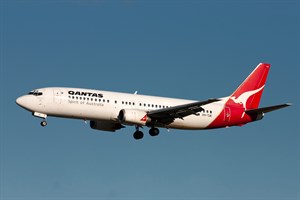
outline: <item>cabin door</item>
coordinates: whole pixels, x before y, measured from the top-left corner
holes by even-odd
[[[61,94],[62,94],[60,90],[59,89],[55,89],[53,90],[54,96],[54,103],[59,104],[61,104]]]

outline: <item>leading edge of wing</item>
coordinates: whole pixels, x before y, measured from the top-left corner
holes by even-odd
[[[200,101],[187,104],[184,104],[167,108],[149,111],[147,115],[151,118],[162,119],[162,118],[166,119],[167,118],[169,119],[182,118],[192,114],[197,115],[197,113],[203,110],[203,109],[201,106],[209,104],[215,102],[219,101],[222,99],[218,99],[214,98],[215,99],[209,99],[205,101]]]

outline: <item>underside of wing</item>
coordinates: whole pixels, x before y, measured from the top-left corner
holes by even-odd
[[[203,110],[202,106],[215,102],[220,101],[220,99],[209,99],[205,101],[200,101],[187,104],[180,105],[172,107],[162,109],[154,110],[148,112],[147,116],[156,121],[157,123],[168,124],[172,123],[176,118],[178,118],[182,119],[187,116],[192,115],[198,115],[198,111],[199,112]]]

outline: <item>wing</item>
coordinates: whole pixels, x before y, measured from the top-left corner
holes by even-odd
[[[156,123],[168,124],[172,123],[176,118],[184,119],[183,118],[190,115],[198,115],[198,111],[199,112],[203,110],[202,106],[205,105],[215,102],[220,101],[220,99],[209,99],[205,101],[200,101],[192,103],[180,105],[172,107],[161,109],[149,111],[147,115],[149,117]]]

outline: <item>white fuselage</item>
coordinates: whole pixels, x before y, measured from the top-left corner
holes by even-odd
[[[50,88],[43,88],[36,90],[43,95],[33,95],[31,94],[25,95],[17,99],[17,103],[26,109],[34,113],[35,116],[43,117],[50,116],[88,120],[111,121],[118,121],[118,116],[121,109],[129,109],[147,111],[166,108],[194,102],[193,100],[186,100],[182,99],[168,98],[135,94],[86,89],[74,88],[64,88],[52,87]],[[190,115],[182,119],[176,119],[170,124],[164,127],[168,128],[185,129],[204,129],[221,113],[228,98],[222,98],[221,101],[216,102],[203,106],[204,111],[199,112],[198,115]]]
[[[16,101],[18,105],[32,112],[34,116],[44,118],[40,125],[44,126],[48,125],[45,119],[49,116],[90,120],[90,127],[93,129],[113,132],[125,127],[126,125],[135,126],[136,130],[133,135],[134,139],[139,139],[143,138],[143,132],[138,129],[144,126],[150,127],[149,134],[156,137],[159,133],[158,127],[192,130],[220,128],[234,126],[242,126],[250,122],[261,120],[265,113],[280,109],[292,105],[290,104],[283,104],[258,108],[270,67],[270,64],[264,63],[260,63],[230,96],[222,98],[214,98],[201,101],[197,101],[144,95],[123,93],[98,90],[76,88],[56,87],[51,87],[34,90],[23,96],[19,97]]]

